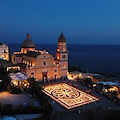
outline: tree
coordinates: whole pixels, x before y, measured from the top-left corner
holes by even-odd
[[[85,78],[83,81],[85,85],[92,85],[92,79],[90,78]]]
[[[31,87],[31,92],[35,93],[36,95],[39,100],[41,106],[45,119],[46,120],[48,120],[52,112],[52,107],[50,103],[49,102],[49,98],[45,97],[47,96],[42,92],[42,86],[41,88],[35,80],[35,78],[28,78],[28,80],[27,80],[29,83]]]
[[[21,72],[19,70],[11,69],[10,68],[8,72],[10,73],[14,73]]]
[[[1,91],[2,89],[6,89],[7,87],[10,83],[9,73],[7,72],[6,67],[5,69],[2,65],[0,68],[0,80],[2,80],[2,82],[0,83],[0,87]]]

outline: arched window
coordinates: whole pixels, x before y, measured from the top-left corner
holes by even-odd
[[[57,79],[57,75],[55,73],[54,77],[55,81]]]
[[[65,47],[63,47],[63,51],[65,51]]]
[[[13,59],[14,63],[15,61],[15,56]],[[24,63],[24,62],[23,61],[23,63]]]
[[[30,74],[33,75],[35,73],[33,72]]]
[[[46,65],[46,61],[45,62],[44,60],[43,65]]]
[[[63,68],[65,68],[65,63],[63,63]]]

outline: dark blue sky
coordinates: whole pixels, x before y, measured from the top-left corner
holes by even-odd
[[[36,43],[56,43],[60,33],[61,33],[62,29],[67,40],[67,43],[80,44],[120,44],[120,0],[0,0],[0,41],[4,43],[14,42],[18,43],[22,43],[26,36],[26,33],[30,33],[31,37],[32,40]]]

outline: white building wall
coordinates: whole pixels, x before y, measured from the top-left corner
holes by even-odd
[[[0,59],[6,60],[9,61],[9,50],[7,45],[3,44],[1,45],[0,46]]]

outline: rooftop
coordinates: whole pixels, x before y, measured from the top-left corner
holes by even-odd
[[[58,42],[66,42],[66,40],[62,31],[58,39]]]
[[[27,76],[20,72],[16,73],[10,73],[9,76],[12,80],[21,81],[22,80],[26,80],[27,78]]]
[[[102,83],[104,85],[114,85],[120,88],[120,83],[116,82],[108,81],[106,82],[96,82],[98,83]]]
[[[35,58],[42,53],[34,51],[28,51],[27,53],[23,54],[23,55]]]
[[[23,48],[35,48],[35,46],[33,42],[29,37],[29,34],[26,34],[26,38],[23,42],[21,46]]]

